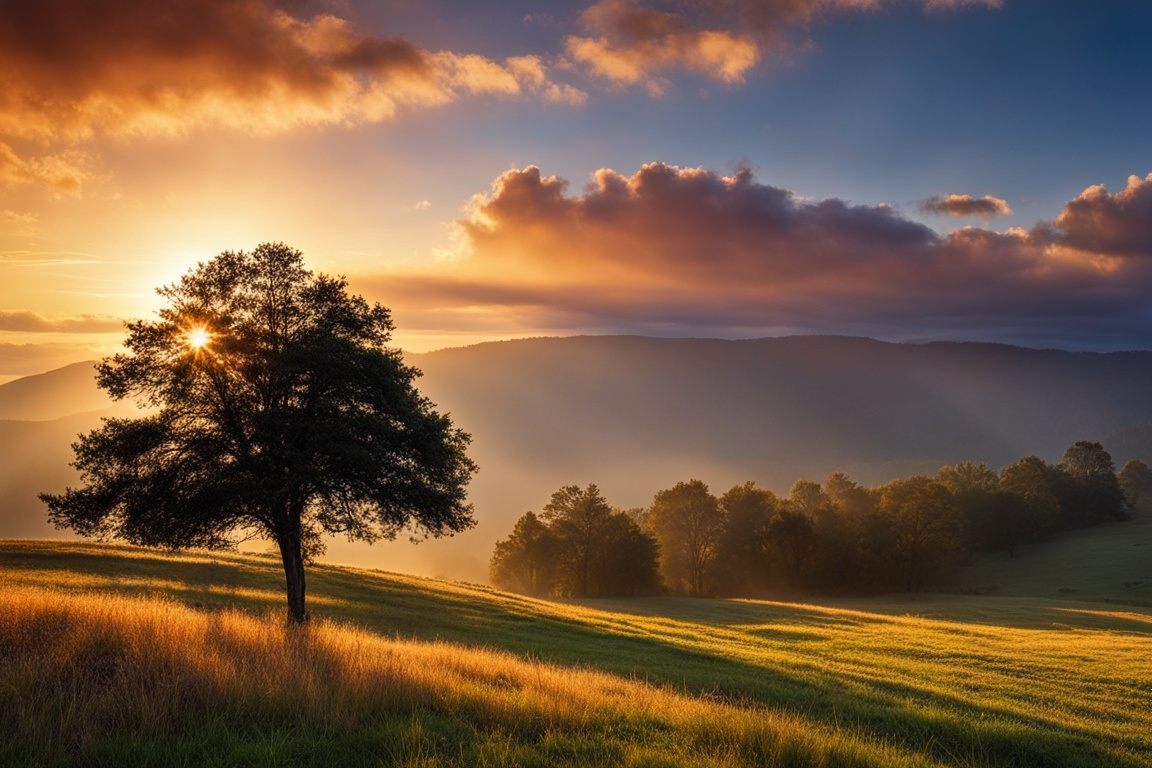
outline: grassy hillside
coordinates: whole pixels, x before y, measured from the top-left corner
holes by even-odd
[[[1152,608],[1152,509],[1140,509],[1134,520],[1107,524],[1065,533],[1052,541],[1017,548],[1015,557],[1009,558],[1007,551],[984,554],[970,566],[958,569],[949,582],[949,589],[977,594],[1034,597],[1057,600],[1100,601]]]
[[[485,587],[327,566],[310,571],[310,608],[320,619],[303,650],[277,619],[283,601],[278,563],[268,558],[196,553],[173,557],[128,547],[80,543],[0,542],[0,670],[0,718],[0,764],[39,753],[85,764],[197,762],[221,743],[227,756],[217,764],[321,764],[335,754],[366,755],[366,764],[617,765],[1152,765],[1152,610],[1090,602],[948,595],[822,605],[664,598],[551,603],[498,593]]]

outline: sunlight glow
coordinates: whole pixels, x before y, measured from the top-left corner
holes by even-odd
[[[198,352],[206,348],[211,342],[213,335],[205,324],[191,327],[187,330],[185,340],[190,349],[194,352]]]

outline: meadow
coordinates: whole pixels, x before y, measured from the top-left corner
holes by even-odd
[[[309,570],[309,606],[316,620],[303,630],[284,626],[281,566],[275,558],[199,551],[175,555],[120,545],[12,540],[0,544],[0,765],[782,765],[1152,766],[1152,589],[1126,571],[1108,581],[1115,562],[1148,574],[1152,520],[1079,531],[1054,543],[1025,548],[1015,559],[978,562],[959,575],[953,592],[805,603],[668,597],[554,602],[509,595],[483,586],[326,565]],[[1094,568],[1061,566],[1072,554],[1089,551]]]

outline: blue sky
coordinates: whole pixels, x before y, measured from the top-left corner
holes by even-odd
[[[395,309],[399,345],[418,350],[496,338],[590,332],[741,337],[787,333],[845,333],[900,340],[971,339],[1097,350],[1152,347],[1152,151],[1149,146],[1152,5],[1142,2],[816,0],[639,2],[391,3],[174,0],[159,14],[143,1],[49,0],[7,4],[0,11],[0,104],[0,378],[30,373],[112,350],[123,318],[145,316],[158,307],[152,289],[219,252],[277,239],[299,248],[315,268],[348,275],[354,289]]]

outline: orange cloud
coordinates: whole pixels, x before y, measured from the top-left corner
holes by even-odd
[[[890,335],[913,328],[922,333],[957,331],[972,336],[1012,329],[1081,332],[1086,321],[1115,323],[1132,333],[1145,333],[1152,309],[1152,218],[1145,211],[1152,180],[1136,181],[1116,196],[1094,188],[1068,204],[1060,217],[1029,230],[992,231],[968,226],[944,237],[883,205],[853,205],[837,199],[803,201],[787,190],[758,183],[747,168],[728,176],[653,162],[629,177],[603,168],[582,192],[570,195],[568,182],[530,167],[501,174],[488,194],[474,199],[468,219],[458,222],[467,255],[429,270],[390,275],[380,281],[380,292],[409,326],[486,328],[502,317],[515,331],[568,332],[585,330],[650,333],[766,333],[790,331],[845,332]]]
[[[564,45],[570,61],[621,87],[641,84],[657,95],[667,87],[666,75],[678,71],[691,71],[729,84],[741,82],[769,50],[782,45],[788,32],[822,14],[844,12],[874,11],[895,4],[896,0],[697,0],[673,5],[674,10],[663,10],[635,0],[603,0],[584,10],[579,19],[586,35],[568,35]],[[968,6],[1001,7],[1001,0],[921,0],[926,10],[944,10]]]
[[[1091,186],[1075,199],[1069,202],[1056,220],[1054,225],[1060,242],[1081,251],[1109,256],[1138,257],[1152,257],[1152,173],[1142,179],[1134,175],[1129,177],[1126,188],[1115,195],[1109,194],[1103,185]]]
[[[74,317],[57,317],[51,318],[29,311],[0,311],[0,331],[32,333],[104,333],[121,331],[124,325],[123,320],[105,315],[82,315]]]
[[[975,216],[983,218],[990,218],[1012,214],[1012,210],[1005,200],[986,195],[981,198],[975,198],[969,195],[960,195],[954,194],[946,197],[938,195],[930,198],[920,205],[921,210],[928,213],[941,214],[957,217],[968,217]]]
[[[177,135],[206,126],[222,126],[258,134],[288,130],[297,126],[367,123],[393,118],[401,108],[444,104],[464,94],[514,95],[529,93],[554,101],[579,102],[582,92],[553,82],[539,57],[518,57],[499,62],[476,55],[425,51],[398,37],[379,37],[357,31],[345,20],[329,14],[299,18],[265,0],[173,0],[159,4],[144,0],[39,0],[13,4],[0,17],[0,136],[51,142],[77,142],[99,135]],[[53,159],[21,160],[5,144],[0,147],[0,178],[61,187],[82,183],[83,175]]]
[[[0,142],[0,184],[7,186],[33,184],[72,194],[78,193],[82,185],[91,175],[87,169],[90,164],[87,154],[75,151],[68,151],[59,154],[25,159],[18,156],[14,150],[7,144]]]
[[[760,55],[758,44],[751,36],[710,29],[693,29],[683,16],[630,4],[621,0],[606,0],[584,11],[581,16],[582,26],[594,33],[594,37],[569,36],[565,42],[567,53],[575,61],[586,66],[592,73],[624,87],[644,82],[653,93],[660,93],[664,87],[657,74],[678,69],[694,71],[731,83],[742,81],[745,72],[755,65]]]

